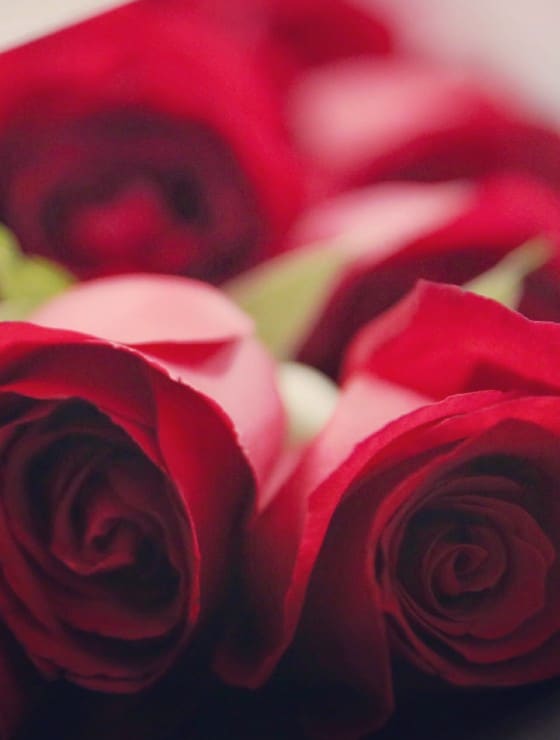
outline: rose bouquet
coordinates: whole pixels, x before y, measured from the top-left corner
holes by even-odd
[[[560,675],[560,131],[511,92],[462,67],[451,68],[402,48],[401,30],[380,11],[349,0],[141,0],[0,54],[0,660],[0,739],[173,740],[220,738],[385,738],[459,737],[448,712],[471,710],[475,719],[510,710],[517,697],[546,695]]]

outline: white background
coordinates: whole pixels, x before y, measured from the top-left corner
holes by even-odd
[[[0,0],[0,48],[6,48],[39,35],[48,31],[109,8],[125,3],[121,0]]]
[[[361,0],[362,4],[381,7],[397,20],[410,45],[418,46],[440,58],[466,62],[498,74],[513,82],[531,103],[536,104],[546,114],[560,121],[560,0]]]

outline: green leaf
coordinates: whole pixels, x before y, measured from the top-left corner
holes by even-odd
[[[305,444],[318,434],[327,422],[335,408],[339,394],[337,386],[330,379],[314,368],[296,362],[287,362],[278,364],[278,385],[288,419],[288,442],[292,445]]]
[[[482,296],[493,299],[514,310],[518,308],[522,297],[524,279],[545,264],[553,253],[552,246],[543,238],[536,238],[527,242],[511,252],[492,268],[478,276],[464,285],[465,289]]]
[[[28,257],[22,253],[12,233],[6,228],[0,225],[0,320],[20,320],[25,318],[40,304],[69,287],[75,281],[70,273],[53,262],[41,257]]]
[[[286,359],[291,357],[320,313],[346,262],[346,258],[333,240],[322,244],[310,246],[280,255],[233,280],[223,287],[232,299],[254,319],[258,335],[277,358]]]

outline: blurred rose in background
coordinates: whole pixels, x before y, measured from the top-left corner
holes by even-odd
[[[182,8],[140,2],[6,53],[0,61],[0,149],[3,165],[0,181],[0,219],[14,231],[25,250],[58,260],[82,277],[135,270],[176,273],[217,281],[278,250],[283,233],[302,203],[304,187],[296,156],[286,143],[273,97],[246,54],[215,26]]]

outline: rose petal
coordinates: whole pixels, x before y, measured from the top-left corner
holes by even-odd
[[[385,378],[433,398],[441,398],[451,394],[491,388],[529,392],[559,391],[560,373],[557,357],[560,346],[560,325],[532,322],[492,301],[463,291],[458,288],[422,282],[409,296],[379,319],[364,327],[348,352],[345,374],[358,371],[373,372]],[[461,352],[455,352],[455,344],[461,345]],[[453,344],[448,341],[449,335],[454,337]]]
[[[205,284],[191,280],[166,276],[131,275],[122,277],[100,279],[80,284],[50,301],[35,311],[30,320],[42,326],[78,331],[120,343],[137,345],[164,342],[201,343],[221,342],[242,337],[252,333],[252,321],[216,290]]]

